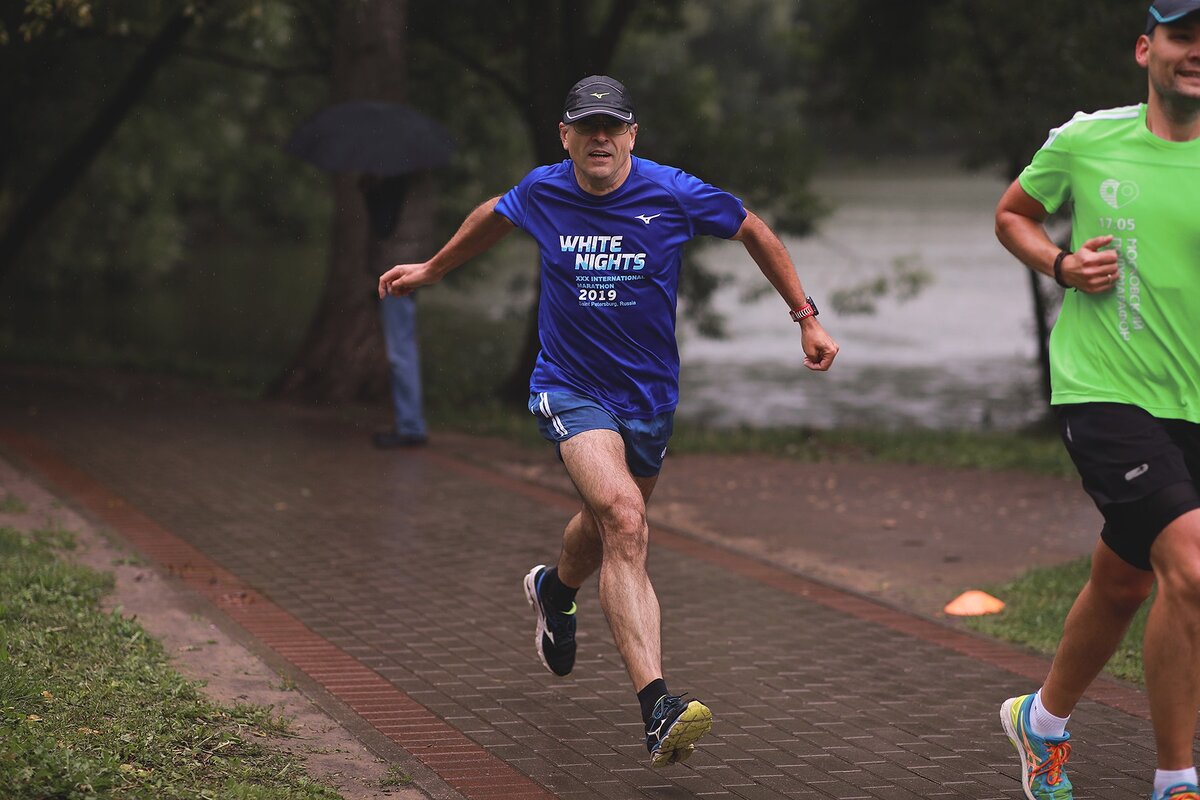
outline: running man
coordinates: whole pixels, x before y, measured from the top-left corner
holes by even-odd
[[[1068,800],[1073,790],[1064,768],[1071,751],[1066,724],[1077,702],[1117,648],[1131,620],[1157,580],[1158,592],[1149,616],[1144,643],[1145,674],[1158,752],[1152,800],[1200,800],[1192,749],[1200,700],[1200,193],[1200,0],[1159,0],[1150,7],[1145,33],[1136,40],[1135,60],[1149,74],[1147,103],[1078,115],[1055,131],[998,204],[996,224],[999,240],[1028,267],[1053,277],[1068,290],[1051,338],[1052,397],[1064,443],[1104,520],[1088,581],[1073,605],[1046,681],[1037,693],[1008,699],[1001,708],[1002,725],[1020,755],[1025,795],[1033,800]],[[1048,239],[1042,224],[1048,213],[1073,202],[1072,251],[1061,251]]]
[[[524,578],[525,593],[536,614],[535,648],[543,664],[557,676],[569,675],[575,663],[576,591],[598,568],[600,602],[641,706],[649,753],[655,767],[686,760],[712,725],[712,713],[701,701],[669,693],[661,668],[660,608],[646,569],[649,534],[645,510],[664,460],[678,398],[679,358],[675,333],[677,288],[683,244],[701,234],[740,241],[798,321],[805,365],[811,370],[828,370],[839,348],[817,320],[817,307],[805,293],[786,249],[766,224],[731,195],[679,170],[631,155],[638,131],[633,104],[623,84],[608,76],[592,76],[579,81],[567,95],[558,134],[569,159],[533,170],[514,189],[475,208],[449,242],[426,263],[397,265],[379,277],[379,294],[403,295],[437,281],[470,258],[490,248],[517,226],[532,236],[540,248],[541,268],[538,322],[541,349],[531,379],[530,409],[544,437],[557,444],[558,453],[582,500],[582,508],[566,526],[556,566],[537,565]]]

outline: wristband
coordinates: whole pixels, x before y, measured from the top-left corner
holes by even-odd
[[[792,319],[798,323],[807,317],[819,315],[819,311],[815,303],[811,297],[806,297],[804,305],[798,309],[792,310],[789,312]]]
[[[1072,288],[1064,281],[1062,273],[1062,264],[1064,260],[1072,252],[1064,250],[1061,250],[1056,257],[1053,266],[1053,276],[1055,281],[1060,287],[1067,288]]]

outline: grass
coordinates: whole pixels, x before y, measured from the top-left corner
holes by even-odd
[[[873,462],[917,464],[955,468],[1022,471],[1071,478],[1076,473],[1057,435],[1036,431],[1009,433],[928,430],[886,431],[858,429],[822,430],[799,428],[708,428],[677,419],[670,445],[672,454],[765,454],[808,462]],[[431,427],[501,438],[518,445],[537,448],[545,444],[528,412],[495,402],[480,402],[449,408],[434,406],[426,410]]]
[[[1008,641],[1024,645],[1047,655],[1054,653],[1062,633],[1063,623],[1076,596],[1087,580],[1090,568],[1090,556],[1063,565],[1033,569],[1012,582],[984,588],[990,593],[1004,600],[1007,607],[997,615],[963,619],[966,625],[976,631]],[[1141,648],[1149,606],[1148,601],[1138,613],[1117,652],[1109,662],[1105,671],[1116,677],[1143,685],[1144,679]]]
[[[885,431],[852,429],[818,430],[795,428],[756,429],[747,428],[726,430],[700,428],[681,421],[671,441],[673,453],[763,453],[813,462],[883,462],[933,465],[951,468],[1008,469],[1064,476],[1074,475],[1073,468],[1058,437],[1038,432],[1008,433],[927,430]]]
[[[296,758],[265,747],[253,738],[286,735],[288,722],[261,707],[240,704],[228,709],[208,700],[197,685],[170,669],[162,646],[133,621],[100,609],[99,601],[112,587],[112,576],[61,561],[54,550],[72,546],[70,534],[55,530],[24,532],[0,527],[0,785],[11,800],[104,798],[257,799],[315,800],[340,796],[306,777]]]
[[[0,513],[8,513],[19,514],[26,512],[26,506],[18,497],[10,493],[5,493],[3,497],[0,497]]]

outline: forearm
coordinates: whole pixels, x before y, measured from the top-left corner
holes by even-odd
[[[742,243],[748,253],[767,279],[791,309],[799,309],[806,303],[806,295],[799,277],[785,246],[763,221],[751,212],[747,212],[747,217],[739,231],[733,238]]]
[[[512,223],[501,215],[494,212],[500,197],[494,197],[479,206],[468,215],[458,230],[444,246],[428,262],[430,270],[439,279],[452,270],[492,247],[513,229]]]
[[[1060,249],[1050,238],[1041,221],[1014,211],[999,210],[996,217],[996,235],[1001,244],[1020,261],[1031,269],[1049,277],[1054,277],[1053,266]]]
[[[1019,181],[1013,181],[1000,200],[995,214],[995,230],[997,238],[1005,248],[1029,268],[1053,278],[1053,265],[1059,249],[1048,236],[1044,226],[1047,213],[1044,207],[1024,190]]]

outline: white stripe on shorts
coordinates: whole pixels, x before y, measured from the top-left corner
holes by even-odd
[[[544,392],[540,394],[539,405],[544,416],[549,419],[555,431],[560,438],[565,438],[568,434],[568,430],[559,417],[553,414],[549,406],[548,397],[548,393]]]

